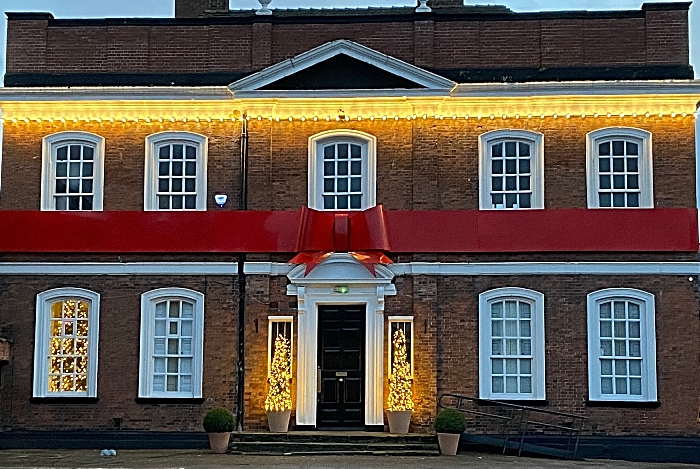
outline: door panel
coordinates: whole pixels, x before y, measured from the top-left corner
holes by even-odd
[[[319,348],[318,363],[320,375],[317,410],[317,427],[328,427],[351,428],[364,426],[364,417],[365,305],[353,305],[351,306],[319,306]]]

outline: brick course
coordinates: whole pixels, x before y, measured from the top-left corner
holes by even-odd
[[[389,16],[378,27],[377,23],[362,19],[352,22],[326,22],[310,16],[294,23],[266,17],[231,22],[224,18],[172,23],[99,24],[75,21],[11,19],[8,24],[7,73],[53,72],[64,73],[177,72],[255,71],[336,39],[349,39],[418,66],[456,69],[513,67],[527,67],[689,65],[687,10],[676,10],[644,10],[638,14],[602,15],[568,14],[561,17],[531,14],[503,14],[494,19],[472,15],[459,19],[449,16],[426,20],[420,17],[396,20]],[[452,6],[453,0],[443,0],[444,6]]]

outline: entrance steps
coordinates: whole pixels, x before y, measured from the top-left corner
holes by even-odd
[[[287,433],[251,432],[232,433],[229,445],[229,452],[233,454],[286,455],[351,455],[355,454],[374,455],[418,456],[435,456],[439,455],[436,436],[427,434],[393,434],[381,432],[347,431],[294,431]]]

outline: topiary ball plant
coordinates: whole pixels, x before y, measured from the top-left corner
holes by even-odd
[[[203,420],[203,427],[207,433],[221,433],[232,432],[235,427],[235,420],[233,415],[229,410],[222,408],[214,408],[207,412]]]
[[[435,419],[434,426],[436,432],[439,433],[460,434],[464,432],[466,428],[466,421],[464,415],[459,411],[455,409],[444,409],[438,413]]]

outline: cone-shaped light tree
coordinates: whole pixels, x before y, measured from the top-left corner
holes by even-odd
[[[291,410],[292,404],[290,386],[291,376],[290,361],[290,341],[280,334],[275,340],[275,350],[272,361],[269,382],[269,387],[265,402],[265,411],[282,411]]]
[[[410,376],[411,367],[407,360],[406,338],[403,330],[399,329],[394,333],[393,340],[393,347],[392,372],[390,376],[390,386],[387,406],[389,411],[400,411],[411,410],[415,407],[412,398],[412,384]]]

